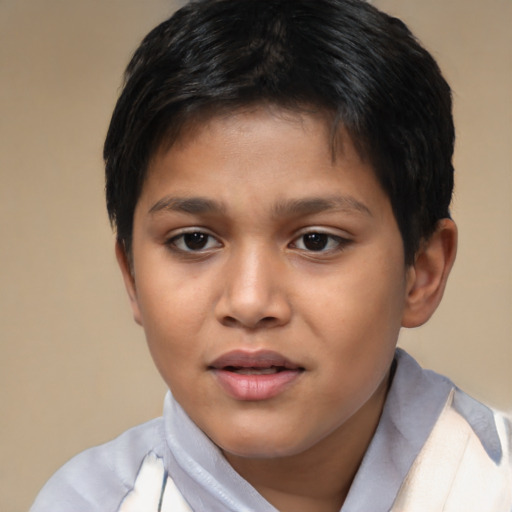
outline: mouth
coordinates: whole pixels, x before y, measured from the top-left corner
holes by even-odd
[[[222,369],[226,371],[233,372],[238,374],[249,375],[267,375],[274,374],[287,370],[283,367],[272,366],[263,368],[251,367],[242,367],[228,366]]]
[[[277,353],[269,351],[248,352],[242,351],[234,351],[223,355],[207,367],[212,372],[221,388],[231,397],[243,401],[258,401],[267,400],[281,394],[297,381],[306,369]]]

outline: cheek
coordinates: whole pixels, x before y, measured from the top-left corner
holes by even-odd
[[[166,326],[172,331],[178,325],[187,332],[202,319],[199,313],[206,309],[206,303],[208,299],[206,291],[211,289],[211,284],[205,281],[204,276],[199,276],[180,266],[170,264],[164,256],[148,260],[136,270],[137,296],[146,331]]]
[[[400,327],[402,313],[405,302],[405,292],[404,275],[392,267],[381,266],[376,272],[370,272],[365,269],[372,269],[370,262],[367,267],[360,269],[341,270],[338,274],[318,284],[312,292],[311,287],[304,296],[308,298],[303,303],[303,307],[310,311],[308,316],[317,329],[328,332],[330,338],[337,333],[352,332],[353,337],[360,333],[360,338],[366,338],[367,333],[373,331],[380,331],[379,338],[385,338],[385,332],[389,329],[395,330]]]
[[[141,285],[137,290],[137,294],[143,325],[149,348],[157,366],[166,380],[172,366],[178,366],[178,362],[185,362],[193,358],[194,354],[198,348],[198,340],[204,327],[208,312],[211,308],[207,297],[201,287],[195,286],[193,281],[188,281],[184,279],[174,279],[172,275],[161,275],[157,276],[140,272],[139,276]]]
[[[343,373],[344,385],[356,392],[361,384],[367,382],[370,388],[382,377],[393,355],[401,323],[405,292],[404,274],[399,265],[378,264],[379,260],[366,261],[362,266],[351,266],[350,271],[340,271],[336,278],[332,278],[316,289],[320,291],[302,305],[308,312],[306,317],[312,329],[320,335],[320,349],[331,368],[330,377]],[[383,257],[380,261],[386,261]]]

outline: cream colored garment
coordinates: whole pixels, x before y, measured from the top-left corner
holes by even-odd
[[[501,414],[495,414],[495,421],[503,452],[501,461],[498,465],[489,457],[476,434],[466,420],[452,408],[454,391],[452,391],[443,410],[426,443],[416,459],[401,487],[391,512],[512,512],[512,464],[510,452],[510,433],[507,427],[507,421]]]
[[[142,465],[135,482],[134,489],[126,496],[121,505],[118,512],[193,512],[184,499],[172,480],[167,476],[162,459],[151,453],[145,457]]]

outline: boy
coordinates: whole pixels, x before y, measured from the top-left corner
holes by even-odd
[[[450,90],[433,59],[414,39],[403,24],[359,0],[203,0],[187,5],[146,37],[128,67],[125,86],[115,109],[105,145],[108,211],[117,231],[116,252],[136,321],[143,326],[152,356],[170,390],[162,417],[131,430],[106,445],[84,452],[61,469],[40,493],[32,511],[290,511],[507,511],[512,509],[512,477],[507,420],[465,395],[444,377],[421,370],[409,356],[395,349],[400,327],[415,327],[427,321],[440,302],[456,251],[456,228],[448,213],[453,185],[453,129]]]

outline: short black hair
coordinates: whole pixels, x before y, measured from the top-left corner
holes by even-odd
[[[381,185],[389,197],[403,240],[406,264],[411,264],[422,240],[434,233],[438,220],[448,217],[453,185],[452,155],[454,143],[451,92],[434,59],[417,41],[403,22],[384,13],[362,0],[198,0],[189,3],[149,33],[136,51],[126,70],[124,87],[115,108],[104,146],[107,208],[119,240],[130,253],[134,211],[143,186],[150,158],[163,143],[172,144],[180,135],[184,126],[193,120],[258,104],[269,104],[292,110],[315,109],[326,114],[335,134],[341,126],[347,131],[363,159],[370,162]]]

